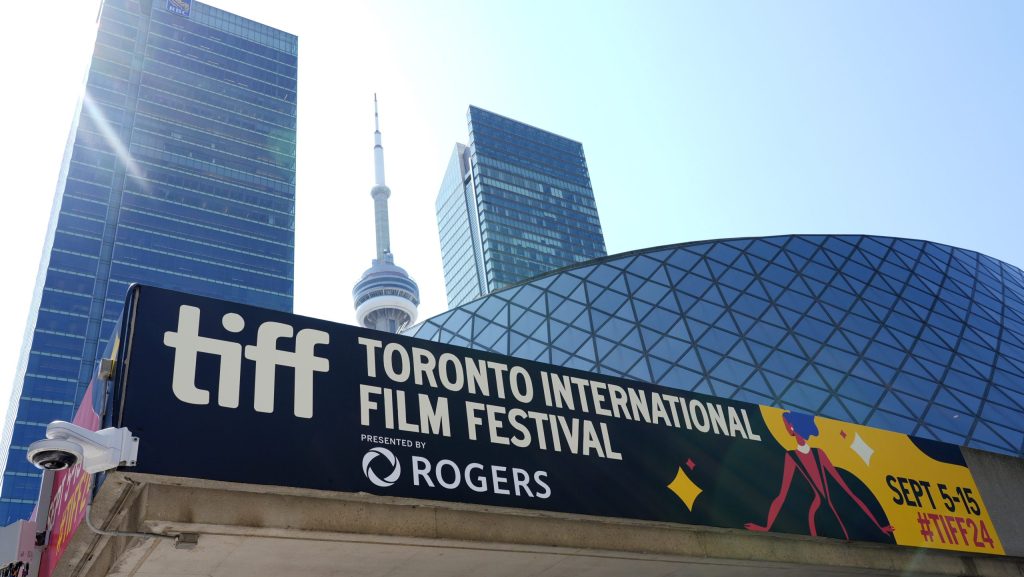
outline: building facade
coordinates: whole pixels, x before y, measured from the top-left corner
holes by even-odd
[[[142,282],[290,312],[293,294],[297,37],[194,1],[105,0],[101,6],[95,47],[84,92],[65,155],[2,442],[0,458],[6,462],[0,499],[0,525],[28,516],[36,500],[40,474],[25,459],[25,446],[44,435],[45,425],[55,419],[69,420],[95,369],[95,362],[118,318],[129,283]]]
[[[406,332],[412,336],[719,396],[791,409],[1014,456],[1024,457],[1024,270],[978,253],[925,241],[866,236],[781,236],[686,243],[620,254],[569,267],[499,291],[429,319]]]
[[[447,295],[449,306],[458,306],[480,296],[552,270],[607,255],[583,149],[580,143],[472,106],[468,111],[469,145],[456,144],[436,201],[436,207]]]

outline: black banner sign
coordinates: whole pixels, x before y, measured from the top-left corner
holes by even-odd
[[[135,287],[128,300],[117,420],[141,438],[137,471],[157,474],[650,520],[785,532],[1000,553],[1002,549],[958,448],[813,416],[708,396],[147,287]],[[959,510],[943,510],[938,486],[964,497]],[[920,528],[919,514],[937,516],[930,540]],[[973,524],[975,535],[957,530],[955,519]],[[935,495],[929,506],[924,485]]]

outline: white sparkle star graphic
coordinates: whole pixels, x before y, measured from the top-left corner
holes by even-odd
[[[874,452],[874,449],[869,446],[859,435],[858,433],[855,433],[851,448],[867,465],[870,465],[870,459]]]

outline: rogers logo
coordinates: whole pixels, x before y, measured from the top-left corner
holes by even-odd
[[[368,480],[378,487],[389,487],[397,481],[401,473],[401,467],[395,455],[388,449],[381,447],[374,447],[365,454],[362,461],[362,467],[364,474]],[[379,463],[378,457],[382,457],[387,466],[380,464],[377,469],[385,468],[385,473],[382,478],[372,466],[376,459]]]

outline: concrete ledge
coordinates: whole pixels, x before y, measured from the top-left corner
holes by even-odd
[[[204,555],[221,564],[237,550],[254,551],[234,562],[246,566],[252,556],[277,551],[276,557],[267,559],[265,567],[316,575],[315,565],[325,558],[363,559],[371,568],[391,561],[397,574],[404,574],[402,563],[409,563],[424,576],[468,572],[483,559],[501,559],[507,568],[522,567],[511,575],[530,575],[529,566],[562,567],[563,571],[544,571],[544,575],[572,574],[603,563],[638,576],[651,575],[927,575],[1017,577],[1024,575],[1024,558],[979,556],[888,545],[745,531],[463,505],[435,502],[133,474],[113,473],[102,486],[92,516],[120,530],[146,530],[164,533],[197,532]],[[166,574],[233,576],[229,570],[214,573],[195,564],[194,552],[175,551],[170,540],[98,537],[83,527],[75,536],[60,575]],[[283,553],[291,554],[316,543],[314,559],[295,558],[285,569],[275,566]]]

